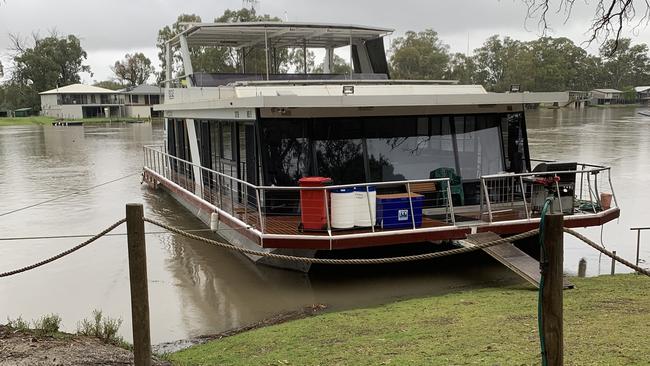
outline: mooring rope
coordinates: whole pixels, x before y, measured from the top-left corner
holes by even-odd
[[[568,228],[564,228],[564,232],[565,232],[577,238],[598,251],[626,266],[634,270],[639,273],[650,276],[650,270],[640,267],[628,261],[623,258],[618,256],[607,250],[585,236],[572,229]]]
[[[10,276],[31,270],[57,260],[70,254],[92,243],[103,236],[107,234],[122,224],[126,222],[126,218],[121,219],[108,227],[99,233],[78,245],[45,260],[36,263],[25,267],[10,271],[2,273],[0,273],[0,278]]]
[[[505,238],[478,244],[436,252],[405,256],[379,258],[355,259],[335,259],[302,257],[272,253],[237,247],[225,242],[214,240],[193,234],[150,218],[144,217],[143,220],[168,231],[195,240],[245,254],[282,260],[314,264],[350,265],[384,264],[393,263],[419,261],[472,252],[534,236],[539,233],[539,228]],[[124,217],[101,232],[78,245],[71,248],[57,255],[31,265],[11,271],[0,273],[0,278],[14,275],[34,269],[64,257],[92,243],[127,221]],[[639,273],[650,276],[650,271],[640,267],[608,251],[581,234],[571,229],[565,228],[565,232],[574,236],[604,254]]]
[[[452,249],[444,251],[405,256],[363,259],[338,259],[314,258],[294,256],[278,254],[237,247],[227,243],[214,240],[192,234],[155,220],[145,217],[144,221],[188,238],[246,254],[275,259],[297,262],[315,264],[350,265],[382,264],[425,260],[464,253],[481,250],[490,247],[534,236],[540,231],[536,229],[513,236],[471,246]]]

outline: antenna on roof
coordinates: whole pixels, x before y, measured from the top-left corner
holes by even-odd
[[[259,4],[259,0],[242,0],[242,8],[247,8],[251,10],[251,11],[255,11],[258,9],[256,9]]]

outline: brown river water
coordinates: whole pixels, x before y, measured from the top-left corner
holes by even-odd
[[[238,254],[185,239],[173,234],[150,234],[147,241],[152,342],[159,343],[220,332],[313,304],[326,304],[333,310],[375,305],[404,298],[433,295],[470,288],[524,283],[499,264],[482,253],[414,264],[367,267],[317,267],[309,275],[254,265]],[[77,127],[23,126],[0,127],[0,214],[116,179],[142,170],[142,145],[161,142],[162,124],[128,124],[114,123]],[[650,117],[639,116],[636,109],[590,109],[583,110],[540,110],[527,113],[531,157],[600,163],[613,166],[613,181],[622,211],[620,219],[607,224],[602,232],[603,244],[629,259],[634,260],[636,235],[628,229],[634,226],[650,226],[646,205],[650,205]],[[89,316],[93,309],[101,309],[107,315],[124,319],[120,333],[129,341],[131,330],[126,236],[109,236],[61,260],[29,272],[0,280],[0,323],[8,318],[34,319],[46,313],[58,313],[63,319],[63,330],[75,332],[78,321]],[[0,217],[0,272],[31,264],[75,245],[85,239],[53,239],[5,240],[18,237],[95,234],[124,216],[125,202],[142,202],[147,215],[175,226],[190,229],[204,229],[203,225],[166,194],[149,190],[136,175],[104,186]],[[575,274],[579,258],[586,257],[590,276],[610,272],[610,261],[572,238],[565,237],[565,271]],[[601,229],[581,230],[593,239],[600,240]],[[642,246],[641,257],[650,261],[650,246]],[[124,233],[124,225],[114,232]],[[148,232],[159,229],[147,226]]]

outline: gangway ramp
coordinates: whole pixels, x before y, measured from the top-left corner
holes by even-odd
[[[510,269],[524,279],[538,288],[541,277],[540,272],[540,266],[539,262],[515,246],[511,243],[506,243],[486,248],[482,250]],[[490,242],[502,238],[496,234],[488,232],[469,235],[462,245],[472,245]],[[575,287],[564,277],[564,289],[569,289]]]

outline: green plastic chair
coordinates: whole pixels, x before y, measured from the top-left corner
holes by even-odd
[[[430,179],[445,178],[450,178],[450,186],[452,198],[453,200],[453,195],[459,195],[460,205],[463,206],[464,204],[464,192],[461,177],[455,173],[455,169],[446,167],[442,167],[430,172]],[[437,182],[437,188],[441,195],[443,199],[447,199],[447,184],[444,182]]]

